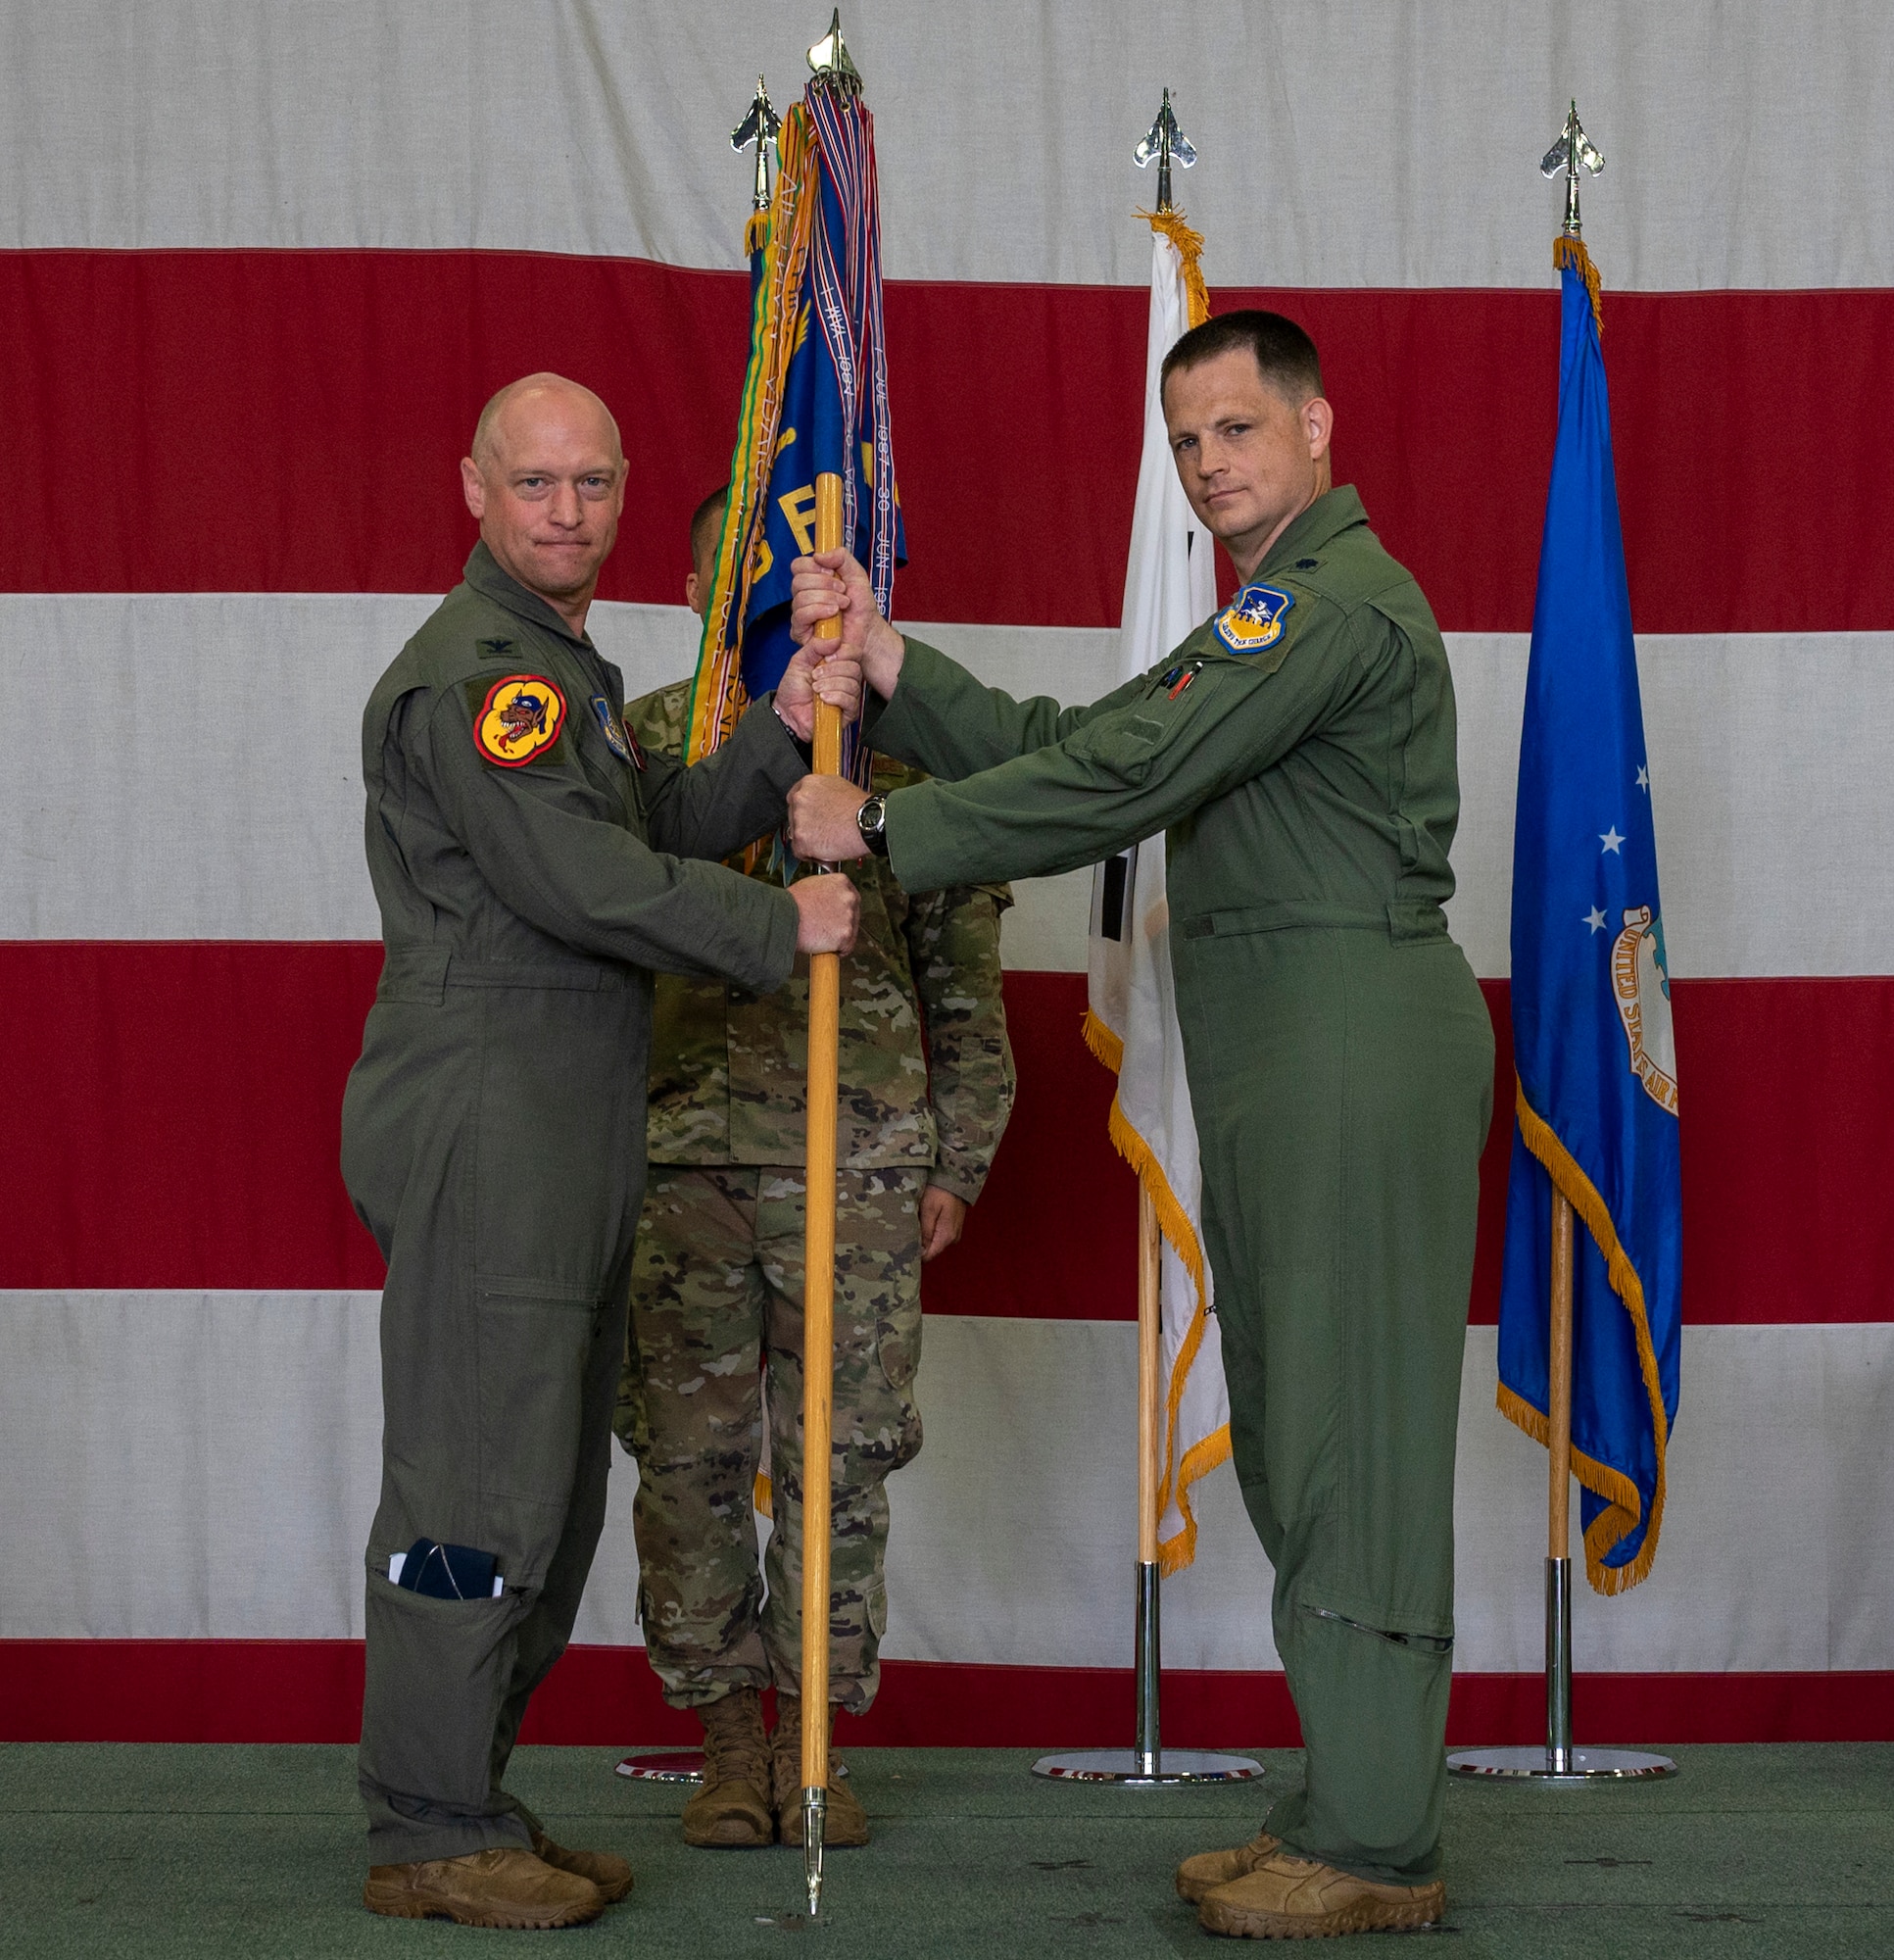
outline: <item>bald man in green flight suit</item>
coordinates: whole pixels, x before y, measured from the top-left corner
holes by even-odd
[[[1475,1242],[1479,1157],[1490,1120],[1493,1034],[1477,983],[1443,917],[1458,804],[1453,695],[1444,647],[1423,593],[1370,531],[1359,496],[1330,480],[1332,412],[1309,336],[1282,316],[1246,311],[1213,318],[1175,345],[1163,365],[1164,411],[1182,484],[1200,520],[1231,551],[1243,590],[1152,671],[1082,710],[1007,698],[878,617],[862,571],[842,553],[797,563],[798,633],[838,612],[879,702],[864,721],[875,748],[925,767],[936,779],[876,799],[836,778],[807,778],[790,794],[791,842],[804,860],[830,862],[880,850],[908,889],[1064,872],[1166,831],[1175,993],[1202,1155],[1206,1249],[1215,1277],[1237,1477],[1276,1575],[1273,1625],[1307,1747],[1305,1786],[1279,1800],[1249,1844],[1186,1859],[1176,1886],[1213,1934],[1272,1938],[1432,1925],[1445,1912],[1439,1846],[1453,1626],[1452,1493],[1462,1353]]]

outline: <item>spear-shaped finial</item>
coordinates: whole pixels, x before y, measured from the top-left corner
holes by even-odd
[[[1562,234],[1576,239],[1581,236],[1579,206],[1579,169],[1594,176],[1602,172],[1606,160],[1584,134],[1574,99],[1559,136],[1542,160],[1540,168],[1544,177],[1553,178],[1563,172],[1566,180],[1566,205]]]
[[[1141,169],[1145,168],[1155,159],[1159,167],[1158,191],[1155,209],[1161,214],[1172,210],[1171,167],[1174,162],[1185,170],[1194,165],[1197,154],[1181,129],[1172,108],[1167,86],[1163,92],[1162,104],[1150,129],[1134,150],[1134,161]]]
[[[758,74],[756,93],[744,118],[732,132],[731,143],[733,150],[740,152],[753,144],[756,153],[753,202],[754,211],[761,213],[770,209],[771,197],[768,154],[770,142],[778,136],[781,122],[770,103],[763,74]]]
[[[854,92],[862,87],[862,78],[848,51],[840,23],[839,8],[833,10],[831,26],[827,34],[810,47],[807,53],[808,66],[816,77],[836,88]]]

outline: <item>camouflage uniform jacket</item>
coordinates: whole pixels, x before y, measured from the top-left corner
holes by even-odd
[[[904,893],[883,860],[870,858],[849,867],[862,897],[858,944],[842,964],[839,1163],[848,1168],[927,1165],[930,1180],[970,1202],[977,1199],[1010,1114],[1015,1079],[1000,992],[999,914],[1012,902],[1005,884],[959,886],[918,896]],[[657,976],[651,1057],[648,1158],[653,1164],[801,1165],[805,1155],[807,962],[799,956],[795,973],[776,993],[762,995],[725,982]],[[668,756],[682,753],[690,683],[681,682],[631,703],[625,718],[643,746]],[[873,784],[879,791],[924,780],[919,771],[877,756]],[[753,874],[775,884],[782,873],[765,862]]]

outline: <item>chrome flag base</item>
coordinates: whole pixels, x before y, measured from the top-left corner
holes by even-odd
[[[1658,1779],[1675,1774],[1675,1761],[1662,1755],[1629,1749],[1587,1747],[1555,1751],[1540,1744],[1457,1751],[1448,1757],[1448,1770],[1458,1776],[1516,1780],[1529,1779],[1559,1784],[1580,1784],[1594,1781]]]
[[[1572,1565],[1568,1557],[1545,1560],[1547,1737],[1544,1744],[1504,1746],[1454,1752],[1447,1757],[1448,1772],[1458,1776],[1578,1784],[1598,1781],[1657,1779],[1676,1773],[1675,1760],[1645,1751],[1595,1747],[1578,1748],[1572,1743]]]
[[[1112,1784],[1137,1788],[1251,1781],[1263,1776],[1262,1764],[1246,1756],[1190,1750],[1163,1750],[1159,1739],[1160,1654],[1160,1567],[1154,1560],[1138,1564],[1135,1635],[1136,1744],[1133,1748],[1069,1751],[1042,1757],[1032,1765],[1032,1774],[1044,1779]]]
[[[616,1764],[615,1773],[621,1777],[666,1784],[702,1784],[704,1756],[701,1750],[632,1753]]]
[[[1183,1785],[1245,1782],[1259,1779],[1264,1772],[1257,1760],[1239,1755],[1190,1750],[1167,1749],[1148,1759],[1130,1749],[1103,1749],[1060,1753],[1042,1757],[1031,1766],[1034,1776],[1055,1780],[1116,1784],[1135,1788],[1164,1788]]]
[[[625,1778],[668,1784],[697,1785],[703,1782],[703,1755],[701,1750],[632,1753],[615,1764],[615,1774]],[[836,1764],[831,1772],[839,1779],[846,1779],[849,1774],[846,1764]]]

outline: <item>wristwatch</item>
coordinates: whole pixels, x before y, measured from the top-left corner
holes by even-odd
[[[856,813],[857,828],[871,855],[885,858],[890,855],[886,832],[886,797],[881,795],[870,795],[859,807]]]

